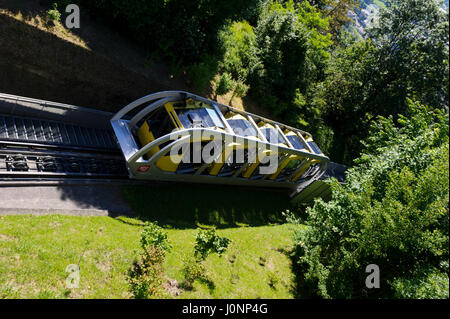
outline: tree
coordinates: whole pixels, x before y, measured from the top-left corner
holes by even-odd
[[[282,4],[275,1],[267,3],[261,13],[255,30],[257,47],[257,64],[252,72],[250,81],[252,94],[256,97],[260,103],[271,108],[274,113],[287,119],[295,118],[295,113],[292,104],[298,90],[303,93],[307,91],[309,85],[317,80],[329,56],[326,50],[331,44],[331,36],[322,33],[328,28],[328,23],[317,10],[307,2],[295,4],[292,0]]]
[[[371,121],[378,115],[389,116],[408,115],[407,98],[414,98],[431,107],[444,108],[448,109],[448,72],[449,68],[448,47],[448,14],[442,11],[434,1],[422,0],[406,0],[400,1],[388,2],[386,8],[381,10],[378,21],[368,32],[368,38],[359,41],[346,34],[340,35],[340,43],[334,51],[325,71],[326,79],[315,87],[309,100],[312,105],[321,105],[324,122],[331,127],[334,132],[333,148],[330,155],[336,160],[350,165],[354,158],[358,157],[362,147],[359,141],[367,136]]]
[[[403,113],[406,105],[406,97],[413,92],[422,103],[435,107],[448,106],[449,100],[448,90],[449,80],[448,76],[449,68],[449,21],[448,12],[442,11],[437,0],[414,0],[396,1],[388,0],[385,8],[380,10],[378,22],[368,31],[368,35],[377,49],[376,54],[377,62],[372,71],[375,80],[369,89],[366,104],[368,109],[375,104],[381,107],[385,114]]]
[[[325,17],[329,19],[329,32],[332,34],[334,42],[335,41],[339,40],[339,35],[343,27],[353,21],[349,16],[349,11],[353,11],[359,7],[359,0],[309,0],[310,4],[318,8],[323,13]]]

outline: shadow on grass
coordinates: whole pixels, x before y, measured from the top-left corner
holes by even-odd
[[[157,221],[159,225],[169,228],[196,228],[202,225],[222,228],[244,226],[258,226],[285,222],[281,212],[291,208],[286,190],[251,189],[242,187],[228,186],[181,184],[172,184],[170,185],[161,185],[157,187],[141,186],[127,186],[123,188],[123,195],[139,218],[144,221]]]

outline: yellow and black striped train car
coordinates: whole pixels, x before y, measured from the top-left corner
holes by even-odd
[[[253,114],[183,91],[167,91],[147,95],[127,105],[112,118],[111,123],[127,164],[128,171],[131,178],[139,179],[209,183],[289,188],[295,190],[301,189],[321,177],[327,167],[329,160],[322,152],[309,133],[269,119]]]

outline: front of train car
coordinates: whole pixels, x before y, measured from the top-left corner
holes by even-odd
[[[293,189],[301,188],[319,178],[326,170],[329,160],[314,142],[311,134],[283,124],[183,91],[167,91],[149,95],[132,102],[116,114],[111,121],[118,143],[127,163],[130,178],[138,179],[191,182],[288,188]]]

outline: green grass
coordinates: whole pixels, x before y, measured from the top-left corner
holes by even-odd
[[[284,194],[273,192],[255,192],[233,188],[214,188],[207,186],[178,187],[173,186],[154,188],[128,187],[123,192],[139,215],[135,218],[121,217],[88,217],[53,215],[43,216],[18,215],[12,216],[0,216],[0,298],[131,298],[126,279],[126,274],[134,259],[141,252],[140,233],[145,220],[157,221],[166,228],[169,240],[173,247],[167,256],[165,266],[166,276],[181,283],[183,279],[182,270],[184,258],[192,256],[197,228],[217,227],[218,235],[228,237],[232,241],[226,253],[220,257],[216,255],[209,256],[205,262],[207,273],[212,285],[196,282],[192,290],[184,291],[176,298],[293,298],[293,277],[290,260],[286,253],[291,245],[293,226],[289,224],[282,224],[281,211],[288,207]],[[80,268],[80,288],[66,289],[65,281],[68,275],[65,271],[69,264],[77,264]]]

